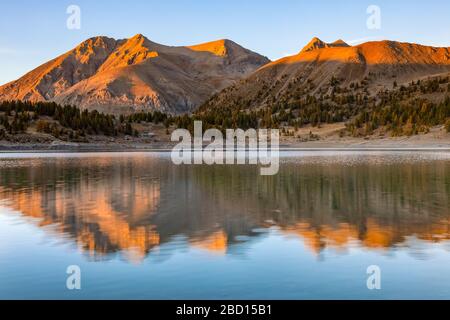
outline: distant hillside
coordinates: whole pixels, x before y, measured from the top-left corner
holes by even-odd
[[[319,98],[335,93],[337,88],[344,89],[352,89],[353,94],[359,93],[369,96],[374,96],[380,91],[393,89],[395,85],[407,84],[412,81],[450,72],[450,49],[430,47],[421,45],[389,41],[371,42],[352,47],[341,41],[337,41],[333,44],[327,44],[315,37],[299,54],[281,59],[270,63],[262,67],[247,78],[224,90],[206,103],[203,108],[246,106],[250,108],[268,107],[278,104],[287,104],[296,102],[309,95]]]
[[[125,113],[142,110],[149,111],[156,110],[172,113],[190,112],[214,93],[228,86],[269,62],[267,58],[248,50],[229,40],[221,40],[188,47],[171,47],[155,43],[139,34],[129,39],[117,40],[105,37],[97,37],[88,39],[72,50],[40,66],[17,80],[0,87],[0,101],[11,100],[36,101],[53,101],[63,104],[72,104],[82,108],[93,109],[109,113]]]

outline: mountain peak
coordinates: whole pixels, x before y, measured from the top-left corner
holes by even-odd
[[[145,38],[145,36],[143,35],[144,34],[139,33],[135,34],[132,38],[134,38],[138,39]]]
[[[132,37],[127,39],[127,42],[132,43],[138,44],[142,44],[149,41],[144,35],[140,34],[137,34]]]
[[[313,37],[310,41],[309,44],[312,44],[317,43],[317,44],[321,43],[325,43],[325,42],[321,40],[321,39],[317,37]]]
[[[128,41],[140,43],[143,43],[150,40],[147,38],[142,34],[139,33],[137,34],[132,37],[128,39]]]
[[[220,39],[218,40],[217,40],[200,44],[191,46],[188,46],[189,49],[196,51],[204,51],[212,53],[217,56],[222,56],[220,57],[226,56],[229,52],[231,46],[239,46],[230,40],[226,39]]]
[[[74,50],[85,50],[89,48],[110,46],[116,42],[116,40],[115,39],[104,36],[96,36],[88,39],[82,42],[77,46],[76,46]]]
[[[314,43],[320,44],[321,43],[325,43],[325,42],[321,40],[321,39],[317,37],[313,37],[309,43],[313,44]]]
[[[340,39],[337,40],[330,44],[334,47],[350,47],[349,43],[348,45],[344,40]]]
[[[301,53],[310,51],[323,48],[326,47],[327,44],[317,37],[315,37],[311,39],[311,40],[301,51]]]
[[[307,52],[319,49],[335,47],[349,47],[349,46],[346,42],[341,39],[335,41],[331,43],[327,43],[323,41],[317,37],[315,37],[301,50],[300,54],[301,53]]]

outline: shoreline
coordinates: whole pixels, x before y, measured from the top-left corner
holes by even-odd
[[[295,143],[290,143],[282,142],[279,146],[279,151],[450,151],[450,143],[447,139],[436,141],[417,141],[390,139],[383,139],[381,140],[331,141],[315,141]],[[77,143],[66,143],[62,142],[57,144],[0,144],[0,153],[67,153],[78,152],[82,153],[97,152],[170,152],[177,143]]]
[[[279,146],[279,151],[312,150],[354,150],[371,151],[414,150],[441,150],[446,151],[450,150],[450,132],[446,132],[444,126],[436,126],[431,128],[429,132],[415,135],[393,137],[386,134],[361,137],[341,136],[340,132],[346,127],[344,123],[325,124],[319,128],[308,126],[300,128],[296,131],[296,136],[288,135],[280,135]],[[0,140],[0,153],[29,152],[145,152],[170,151],[179,142],[171,142],[169,134],[165,132],[163,128],[152,127],[153,137],[133,137],[129,136],[112,138],[100,135],[90,136],[88,141],[82,142],[73,142],[61,140],[47,134],[30,134],[20,135],[16,141]],[[203,147],[207,146],[209,142],[203,142]]]

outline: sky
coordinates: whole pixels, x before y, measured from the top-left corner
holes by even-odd
[[[128,38],[138,33],[143,34],[152,41],[168,45],[190,45],[225,38],[230,39],[245,47],[268,57],[273,60],[296,53],[315,35],[328,43],[341,38],[354,44],[371,40],[385,39],[418,43],[436,46],[450,46],[450,0],[429,0],[425,1],[409,0],[347,0],[343,1],[327,0],[229,0],[225,1],[213,0],[130,0],[126,1],[110,0],[57,0],[16,0],[0,2],[0,85],[16,79],[43,63],[71,49],[88,38],[100,35],[110,36],[117,39]],[[70,5],[79,6],[80,12],[80,29],[69,29],[66,22],[71,15],[66,12]],[[375,11],[366,11],[373,4],[380,9],[379,20]],[[374,21],[381,21],[378,26]]]

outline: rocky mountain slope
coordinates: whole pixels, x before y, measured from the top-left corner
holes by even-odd
[[[346,90],[350,93],[359,94],[370,97],[380,92],[420,79],[450,72],[450,48],[440,48],[400,42],[388,41],[369,42],[355,46],[351,46],[340,40],[330,44],[315,38],[298,54],[283,58],[263,66],[247,78],[226,89],[213,97],[199,109],[234,107],[255,108],[269,106],[276,104],[287,104],[311,96],[319,98],[328,97],[339,91]]]
[[[97,37],[86,40],[74,49],[40,66],[17,80],[0,87],[0,101],[10,100],[37,101],[53,101],[63,104],[73,104],[83,108],[94,109],[110,113],[124,113],[141,110],[151,111],[156,109],[167,113],[179,113],[191,111],[214,93],[247,76],[258,68],[270,62],[267,58],[248,50],[229,40],[221,40],[189,47],[173,47],[154,43],[139,33],[130,39],[118,40],[106,37]]]

